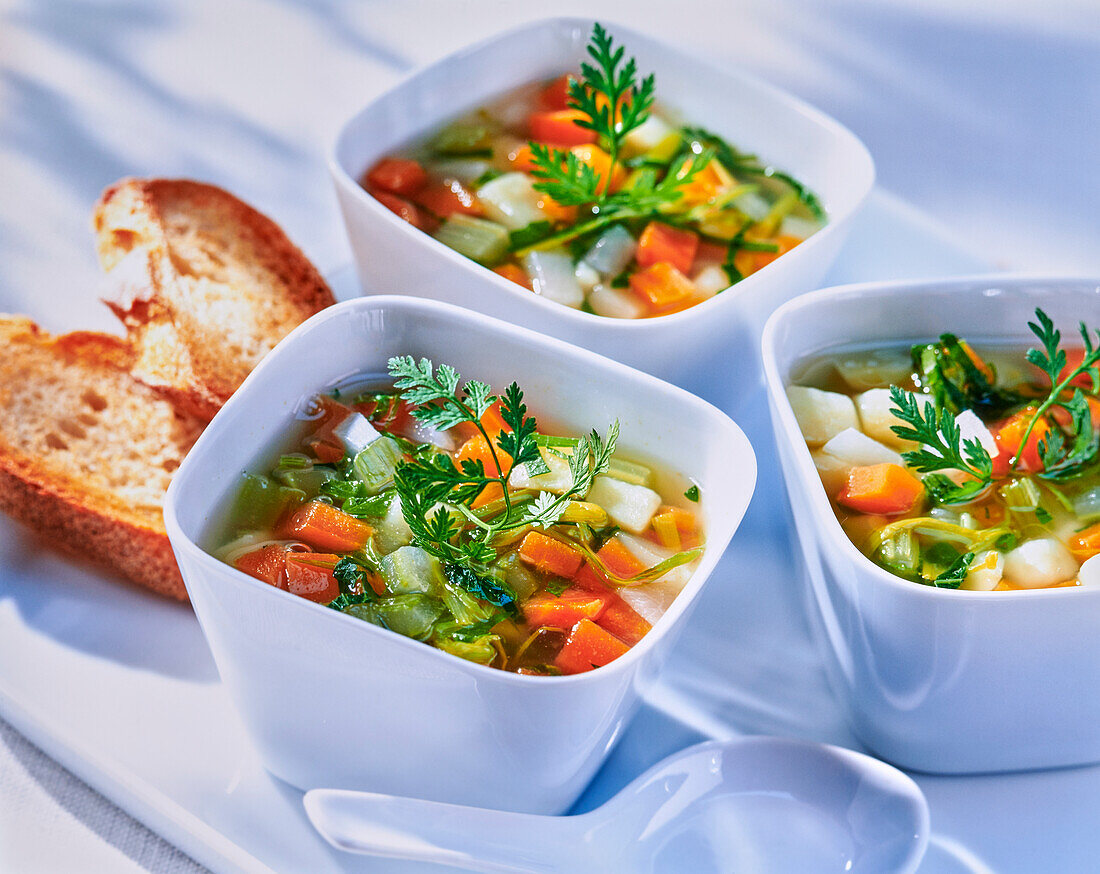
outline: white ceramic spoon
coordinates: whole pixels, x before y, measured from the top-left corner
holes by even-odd
[[[927,847],[930,816],[925,798],[913,780],[887,764],[852,751],[809,742],[768,738],[746,738],[694,745],[658,763],[599,808],[580,815],[554,817],[498,811],[364,792],[322,789],[307,792],[303,802],[314,827],[335,847],[349,852],[440,863],[478,871],[547,872],[722,872],[901,874],[915,870]]]

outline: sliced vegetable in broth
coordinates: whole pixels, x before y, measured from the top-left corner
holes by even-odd
[[[391,388],[335,392],[315,398],[304,430],[264,473],[246,472],[216,555],[266,583],[469,660],[520,673],[549,675],[585,671],[608,663],[641,640],[679,592],[704,549],[698,509],[688,509],[681,481],[666,489],[670,477],[650,466],[617,454],[618,424],[578,437],[543,434],[527,410],[522,391],[513,383],[498,398],[486,383],[463,380],[451,367],[408,357],[390,359]],[[689,500],[700,501],[698,486]]]
[[[908,348],[844,349],[800,364],[788,389],[790,403],[836,515],[855,545],[882,567],[903,578],[935,587],[985,590],[1100,585],[1100,387],[1100,333],[1081,324],[1078,339],[1063,343],[1062,334],[1041,309],[1029,325],[1039,344],[1031,348],[974,348],[952,333]]]
[[[546,82],[523,86],[510,95],[454,121],[398,153],[381,159],[364,173],[362,185],[390,210],[451,248],[508,279],[556,303],[608,317],[637,318],[668,314],[696,305],[764,267],[821,228],[827,216],[817,197],[796,179],[699,126],[679,126],[670,113],[655,106],[655,77],[639,75],[634,62],[597,23],[580,69]]]

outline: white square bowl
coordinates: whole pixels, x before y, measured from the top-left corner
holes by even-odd
[[[1100,589],[1088,588],[985,592],[938,589],[899,579],[873,563],[854,546],[835,517],[785,393],[793,365],[841,345],[888,345],[926,341],[948,331],[978,343],[1036,344],[1026,325],[1041,306],[1070,337],[1081,319],[1100,323],[1100,280],[988,276],[924,282],[869,283],[819,291],[786,304],[770,318],[763,335],[763,359],[775,436],[812,598],[831,657],[832,679],[847,702],[854,731],[875,754],[907,768],[933,772],[964,773],[1055,767],[1100,761]]]
[[[319,313],[287,337],[254,371],[207,428],[173,478],[165,506],[166,526],[194,607],[223,680],[268,769],[297,788],[350,788],[528,812],[560,813],[574,801],[608,753],[637,704],[639,693],[657,672],[744,513],[755,483],[755,457],[742,431],[722,412],[680,389],[559,341],[439,302],[404,297],[375,297],[344,302]],[[622,448],[656,459],[700,484],[707,548],[690,582],[646,637],[616,662],[584,674],[564,677],[523,676],[471,663],[432,647],[276,589],[238,571],[206,553],[242,471],[254,469],[284,445],[298,408],[319,392],[358,374],[385,375],[388,358],[405,353],[455,365],[464,376],[487,380],[499,391],[514,379],[524,388],[531,411],[576,434],[620,420]]]
[[[739,71],[716,66],[617,24],[608,30],[638,61],[640,71],[656,73],[658,99],[690,123],[702,125],[795,177],[819,195],[829,215],[826,226],[786,254],[716,297],[678,313],[638,320],[601,317],[548,301],[461,255],[397,217],[362,188],[357,180],[379,159],[462,113],[518,86],[577,68],[592,29],[591,19],[560,18],[528,24],[458,52],[414,73],[360,111],[341,128],[328,161],[360,278],[366,293],[398,293],[428,297],[456,304],[561,338],[697,391],[704,391],[706,370],[719,362],[743,396],[760,385],[759,338],[766,317],[781,303],[816,286],[834,260],[855,215],[873,186],[874,166],[865,146],[844,126],[792,96]]]

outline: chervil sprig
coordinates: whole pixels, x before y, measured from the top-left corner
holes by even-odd
[[[938,411],[932,401],[925,402],[923,412],[915,396],[891,385],[892,414],[907,424],[891,426],[891,430],[901,438],[919,443],[923,448],[902,453],[907,464],[919,472],[929,474],[922,479],[931,496],[939,502],[949,504],[966,502],[974,497],[990,484],[992,477],[992,459],[982,443],[974,438],[962,439],[961,432],[954,416],[946,409]],[[965,483],[958,484],[940,471],[957,471],[970,477]]]
[[[1053,406],[1060,406],[1070,414],[1074,445],[1067,450],[1065,438],[1057,429],[1051,429],[1040,444],[1040,455],[1044,463],[1044,477],[1062,480],[1078,474],[1097,459],[1100,443],[1093,432],[1091,413],[1087,401],[1079,387],[1068,401],[1064,399],[1064,394],[1080,376],[1086,376],[1090,382],[1089,393],[1095,397],[1100,391],[1100,342],[1096,342],[1084,322],[1078,324],[1084,347],[1083,359],[1074,367],[1069,367],[1067,353],[1061,347],[1062,334],[1042,308],[1035,309],[1037,322],[1029,322],[1029,327],[1043,347],[1028,349],[1026,359],[1050,379],[1051,388],[1047,396],[1033,413],[1019,445],[1025,447],[1035,427]],[[1012,460],[1012,470],[1018,465],[1020,453]]]
[[[446,453],[419,454],[399,464],[393,478],[413,543],[448,564],[467,568],[476,575],[497,556],[492,540],[502,533],[533,524],[547,527],[557,522],[571,499],[585,496],[595,476],[606,472],[617,441],[618,423],[612,424],[605,439],[595,432],[580,441],[569,458],[571,486],[560,496],[542,493],[532,500],[529,494],[514,496],[508,489],[509,480],[516,467],[523,464],[529,477],[549,472],[536,442],[537,422],[528,415],[522,392],[514,382],[498,399],[486,384],[471,380],[461,387],[461,376],[446,364],[435,369],[430,361],[407,356],[389,360],[389,371],[406,402],[422,405],[413,409],[414,417],[444,432],[463,421],[474,426],[487,442],[498,473],[494,476],[480,459],[464,459],[459,465]],[[481,419],[497,400],[506,429],[490,435]],[[473,508],[474,501],[494,483],[501,489],[500,507]]]
[[[658,181],[654,172],[639,174],[628,187],[618,192],[611,192],[611,184],[625,138],[648,119],[655,92],[655,78],[651,73],[639,82],[635,58],[625,59],[625,48],[615,46],[612,37],[596,22],[587,50],[592,62],[582,62],[580,80],[570,80],[568,104],[581,115],[574,124],[594,132],[609,158],[605,179],[574,152],[531,141],[531,175],[536,178],[535,189],[548,195],[563,206],[593,206],[598,208],[597,224],[584,230],[591,230],[610,221],[648,215],[680,198],[682,190],[714,154],[711,148],[704,155],[684,156]]]

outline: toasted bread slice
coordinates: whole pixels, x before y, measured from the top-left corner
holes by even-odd
[[[105,270],[117,270],[114,293],[106,301],[126,326],[137,352],[133,374],[183,408],[209,420],[259,361],[288,331],[335,300],[320,274],[275,223],[229,193],[210,185],[185,180],[125,180],[106,189],[94,212],[98,254]]]
[[[24,317],[0,316],[0,508],[33,528],[51,544],[114,569],[138,584],[183,601],[187,596],[166,535],[162,515],[162,502],[170,477],[202,429],[200,419],[176,411],[172,404],[129,374],[135,353],[127,342],[109,335],[81,332],[52,337]]]

